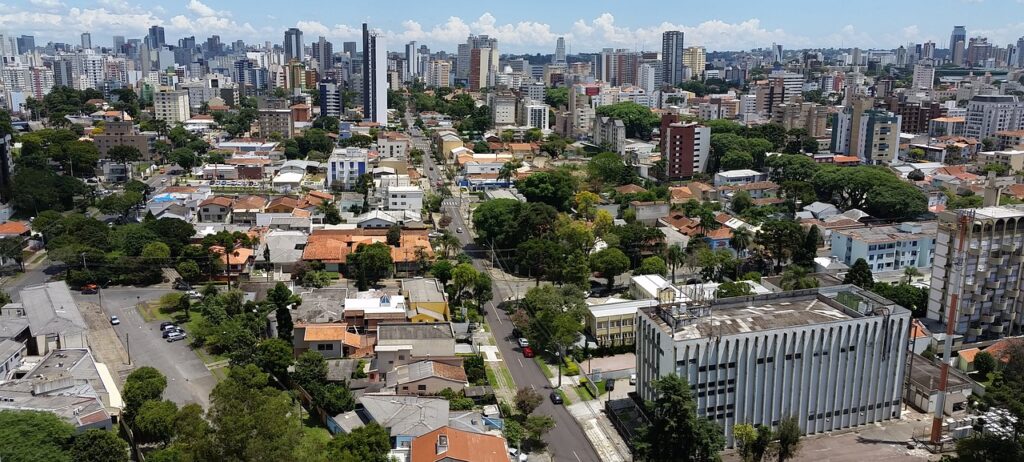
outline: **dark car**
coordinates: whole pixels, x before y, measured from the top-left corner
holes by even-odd
[[[561,395],[556,391],[553,391],[550,395],[550,397],[551,401],[555,404],[559,404],[559,405],[563,404],[563,399]]]
[[[521,330],[517,327],[514,327],[512,331],[512,337],[517,338],[523,337]]]
[[[169,327],[176,325],[172,322],[168,321],[165,321],[160,323],[159,327],[161,331],[165,330]]]

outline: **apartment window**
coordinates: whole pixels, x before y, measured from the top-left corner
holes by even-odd
[[[426,385],[418,385],[417,388],[418,391],[426,391],[427,387]]]

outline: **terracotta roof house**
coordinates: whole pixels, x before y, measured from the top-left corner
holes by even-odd
[[[615,192],[619,194],[634,194],[644,192],[647,190],[640,186],[633,184],[628,184],[630,185],[625,185],[614,188]]]
[[[320,353],[326,358],[340,358],[345,357],[362,347],[371,343],[369,339],[354,332],[354,328],[345,323],[295,323],[293,337],[293,349],[296,357],[307,351],[316,351]]]
[[[201,222],[225,223],[230,220],[233,202],[232,199],[224,196],[213,196],[199,203],[199,218]]]
[[[411,441],[409,462],[509,462],[507,441],[500,436],[463,431],[446,426],[422,435]]]
[[[229,255],[225,255],[225,251],[224,247],[218,246],[211,246],[210,251],[216,254],[220,255],[221,262],[225,264],[225,272],[230,271],[230,275],[247,274],[251,269],[252,264],[254,261],[254,251],[246,247],[240,247],[233,250]]]
[[[360,228],[359,229],[323,230],[314,231],[309,238],[302,257],[303,261],[318,261],[324,263],[328,271],[341,271],[347,260],[347,256],[356,250],[360,244],[387,243],[387,229]],[[392,258],[398,273],[410,274],[416,271],[422,254],[428,260],[433,259],[434,252],[426,230],[415,230],[403,229],[398,246],[391,246]]]
[[[386,386],[395,390],[396,394],[406,394],[429,395],[437,394],[446,388],[458,390],[468,386],[468,380],[463,367],[448,364],[437,361],[419,361],[419,362],[398,366],[386,376]]]
[[[18,221],[8,221],[0,224],[0,238],[18,236],[28,236],[30,233],[30,229],[26,226],[24,222]]]
[[[283,196],[274,199],[269,203],[265,209],[266,213],[292,213],[297,208],[302,208],[300,200],[287,196]]]

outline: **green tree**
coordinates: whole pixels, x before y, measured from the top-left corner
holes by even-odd
[[[794,255],[794,263],[806,267],[812,267],[814,263],[814,258],[817,257],[817,251],[820,239],[820,234],[817,226],[811,225],[806,234],[804,240],[803,245],[796,249]]]
[[[516,408],[523,414],[529,416],[543,401],[543,397],[534,390],[528,387],[521,387],[516,393],[513,400]]]
[[[547,204],[561,211],[567,211],[570,205],[570,201],[576,191],[576,181],[570,174],[562,170],[544,171],[532,174],[525,179],[516,183],[517,187],[529,202],[539,202]]]
[[[295,382],[304,387],[326,383],[328,371],[328,367],[323,355],[315,351],[311,351],[307,350],[297,359],[292,377]]]
[[[170,259],[171,255],[171,251],[168,245],[162,242],[156,241],[158,242],[152,242],[143,247],[141,254],[141,257],[149,264],[160,266],[165,265]]]
[[[767,220],[755,236],[754,242],[766,250],[768,256],[772,259],[774,267],[778,268],[790,259],[803,246],[806,236],[799,223],[789,220]]]
[[[719,285],[719,286],[715,293],[715,298],[726,298],[750,295],[752,292],[750,285],[741,281],[736,282],[725,282]]]
[[[127,420],[131,423],[138,411],[146,401],[160,400],[167,385],[166,377],[153,367],[145,366],[136,369],[126,378],[122,395],[125,403],[124,413]]]
[[[643,461],[712,461],[718,459],[718,454],[725,446],[725,440],[721,429],[714,422],[699,416],[688,384],[686,380],[674,374],[653,381],[657,397],[654,402],[647,403],[650,424],[640,429],[634,442],[636,459]]]
[[[546,88],[544,102],[553,108],[560,108],[567,107],[569,99],[569,87],[553,87],[553,88]]]
[[[658,256],[653,256],[643,259],[639,267],[634,272],[635,275],[655,274],[664,276],[668,273],[668,269],[664,260]]]
[[[975,356],[974,363],[974,367],[980,378],[983,382],[987,378],[989,374],[995,371],[997,364],[996,360],[992,354],[982,351]]]
[[[148,443],[159,443],[165,447],[169,444],[174,436],[174,425],[178,410],[177,405],[169,400],[152,400],[144,402],[134,420],[135,437],[141,442]]]
[[[126,145],[118,145],[112,147],[108,150],[107,157],[112,161],[118,163],[126,164],[140,160],[142,158],[142,154],[137,147]]]
[[[392,448],[389,431],[373,421],[372,423],[358,428],[349,433],[337,435],[329,445],[331,460],[342,462],[389,462],[388,454]]]
[[[482,313],[484,312],[484,304],[493,297],[493,281],[490,275],[485,272],[478,272],[478,273],[471,286],[471,291],[478,310]]]
[[[431,266],[430,273],[442,283],[442,285],[447,285],[448,281],[450,281],[452,276],[453,267],[450,261],[446,260],[438,260]]]
[[[386,239],[388,245],[398,247],[400,243],[402,233],[402,229],[401,225],[395,224],[388,228]]]
[[[186,171],[190,171],[195,167],[201,165],[201,159],[191,149],[185,148],[179,148],[172,150],[168,157],[169,161],[180,166]]]
[[[526,331],[531,342],[539,349],[560,352],[577,341],[580,333],[583,328],[583,320],[586,309],[582,291],[577,287],[570,285],[557,288],[553,286],[544,286],[531,288],[523,299],[521,303],[526,312],[531,315]]]
[[[686,257],[683,247],[677,243],[678,244],[673,244],[666,249],[666,260],[671,270],[672,282],[674,285],[676,281],[676,271],[678,267],[682,265]]]
[[[616,248],[608,248],[595,253],[591,257],[591,268],[600,273],[608,282],[608,289],[612,290],[614,286],[614,278],[629,269],[630,263],[629,258],[620,250]]]
[[[461,301],[463,292],[471,288],[477,278],[478,273],[474,267],[468,263],[460,263],[452,270],[452,283],[454,298],[453,302],[457,304]]]
[[[181,278],[190,284],[194,284],[199,281],[202,275],[202,272],[197,263],[191,260],[186,260],[181,262],[175,267]]]
[[[648,107],[632,102],[627,101],[598,107],[595,114],[599,117],[609,117],[621,120],[626,128],[626,137],[635,138],[650,139],[652,129],[660,123],[658,116],[653,113]]]
[[[69,450],[70,457],[76,462],[127,462],[129,458],[129,448],[128,443],[120,438],[113,432],[100,429],[89,429],[75,436]]]
[[[529,439],[533,442],[540,442],[545,434],[555,426],[555,422],[550,416],[544,415],[529,415],[523,423],[523,427],[526,432]]]
[[[265,372],[284,380],[288,374],[287,368],[294,362],[292,346],[290,342],[281,338],[271,338],[261,341],[257,346],[254,360],[256,365]]]
[[[861,288],[869,289],[873,287],[874,283],[872,272],[867,262],[862,258],[858,258],[854,263],[850,270],[846,274],[843,280],[844,284],[850,284],[855,285]]]
[[[0,458],[9,462],[34,462],[38,461],[69,462],[73,461],[64,450],[75,432],[74,428],[53,413],[36,411],[17,411],[5,410],[0,412]]]
[[[609,152],[603,152],[595,156],[588,162],[587,167],[588,174],[592,181],[595,181],[613,186],[617,186],[632,181],[631,171],[625,164],[620,156],[615,153]]]
[[[133,210],[143,202],[143,196],[137,192],[129,191],[119,194],[111,194],[99,200],[96,204],[100,211],[105,213],[118,215],[122,220],[127,219]]]
[[[757,439],[758,433],[753,425],[745,424],[737,424],[733,426],[733,432],[736,448],[743,462],[759,462],[759,459],[754,459],[754,445]]]
[[[782,419],[775,433],[776,443],[776,453],[778,457],[778,462],[784,462],[795,458],[799,453],[802,431],[799,425],[799,420],[794,416],[790,416]]]
[[[799,290],[819,287],[819,281],[814,277],[809,275],[807,268],[798,265],[794,265],[789,267],[782,273],[782,277],[780,282],[781,286],[784,290]]]
[[[336,415],[350,411],[355,408],[355,400],[351,392],[345,384],[328,383],[312,387],[312,393],[314,398],[313,403],[329,415]]]
[[[815,162],[812,158],[804,155],[776,155],[767,160],[767,165],[769,168],[769,179],[777,184],[781,184],[788,181],[809,181],[819,169],[820,165]]]
[[[882,282],[874,283],[871,289],[874,292],[908,309],[910,309],[915,317],[925,316],[928,303],[928,289],[915,286],[905,282],[897,284],[891,284]]]
[[[348,256],[347,263],[349,270],[356,279],[360,290],[365,290],[371,285],[376,284],[379,280],[388,277],[393,271],[393,262],[391,254],[391,249],[386,243],[375,243],[373,244],[361,244],[357,247],[356,251]]]
[[[738,214],[742,214],[744,210],[746,210],[753,206],[753,202],[749,193],[744,190],[739,190],[734,193],[730,206],[733,211]]]
[[[729,151],[724,154],[720,161],[721,169],[726,170],[749,169],[754,166],[754,160],[752,155],[743,151]]]

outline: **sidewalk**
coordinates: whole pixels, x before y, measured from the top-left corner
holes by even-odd
[[[562,375],[562,390],[567,396],[571,396],[574,403],[566,406],[570,413],[577,421],[603,461],[620,462],[631,461],[632,457],[627,445],[612,425],[604,412],[604,401],[600,399],[584,400],[576,401],[580,396],[570,389],[579,385],[579,376],[568,376]],[[558,376],[550,378],[551,387],[555,388],[558,383]],[[608,397],[607,393],[602,398]]]

